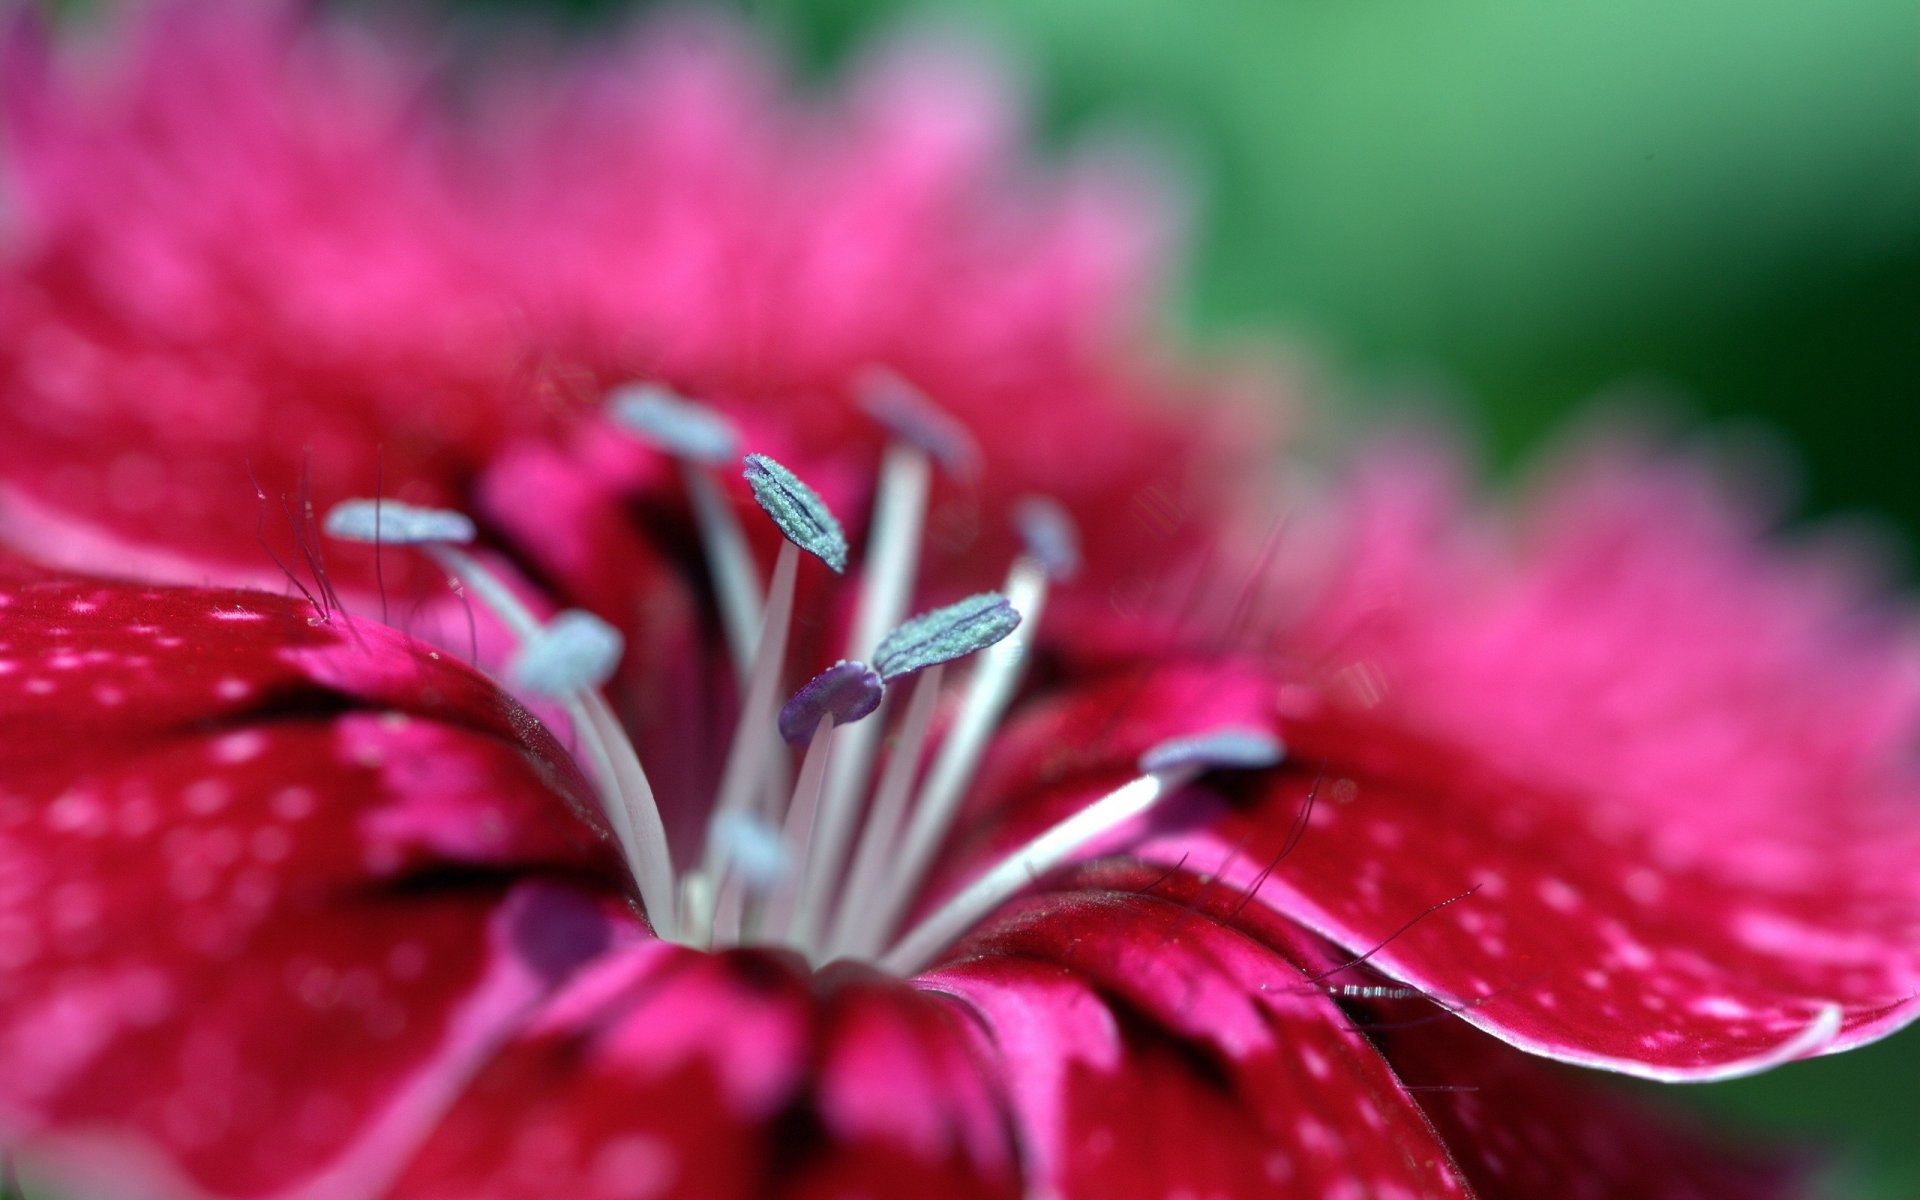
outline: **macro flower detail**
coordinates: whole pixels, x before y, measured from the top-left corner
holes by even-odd
[[[1162,230],[1107,163],[1046,174],[1016,157],[1003,94],[975,61],[917,43],[882,52],[835,101],[790,102],[749,38],[717,17],[677,17],[595,57],[497,62],[444,103],[404,47],[287,7],[154,3],[83,35],[14,22],[3,53],[8,208],[0,232],[0,1010],[0,1142],[33,1188],[111,1200],[381,1200],[809,1196],[1482,1196],[1782,1197],[1801,1194],[1800,1161],[1733,1151],[1576,1066],[1668,1079],[1720,1079],[1859,1044],[1912,1021],[1920,989],[1918,668],[1908,616],[1832,561],[1767,544],[1767,528],[1691,466],[1633,446],[1566,461],[1511,517],[1477,510],[1444,451],[1380,445],[1317,497],[1274,499],[1260,427],[1216,375],[1161,360],[1141,311]]]

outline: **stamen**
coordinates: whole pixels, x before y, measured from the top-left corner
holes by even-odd
[[[620,723],[592,683],[558,694],[590,763],[603,810],[637,884],[650,921],[661,938],[674,938],[677,928],[675,872],[652,788]],[[384,540],[399,528],[399,540],[417,547],[498,617],[521,646],[515,662],[523,661],[532,646],[536,675],[553,664],[541,660],[559,646],[559,658],[577,657],[581,622],[565,621],[577,632],[552,632],[494,573],[448,539],[463,541],[473,537],[473,524],[463,514],[417,508],[392,501],[347,501],[330,511],[323,526],[332,535],[353,541],[372,536],[376,523]]]
[[[965,700],[912,808],[908,827],[886,881],[875,896],[858,895],[862,911],[850,929],[847,953],[866,953],[879,949],[913,898],[937,848],[949,830],[993,730],[1012,697],[1046,598],[1046,570],[1036,559],[1019,558],[1008,576],[1005,599],[1021,620],[1011,635],[987,648],[977,661]],[[844,907],[857,897],[851,893],[841,899]]]
[[[918,550],[925,521],[932,468],[927,452],[909,441],[890,444],[882,461],[848,653],[855,658],[869,660],[884,634],[903,619],[917,570]],[[848,729],[838,738],[816,819],[789,939],[804,953],[811,951],[841,871],[885,725],[873,720]]]
[[[831,957],[850,952],[864,933],[863,919],[870,914],[860,898],[878,895],[891,868],[912,785],[918,770],[944,676],[944,666],[935,665],[914,678],[911,698],[869,809],[854,859],[841,892],[841,900],[824,943]],[[817,901],[823,906],[833,897],[824,893]],[[804,929],[796,919],[796,933]]]
[[[738,455],[739,437],[732,424],[713,410],[679,396],[658,384],[635,384],[616,390],[608,399],[609,419],[618,427],[677,460],[713,583],[723,630],[735,668],[743,680],[751,669],[761,617],[762,595],[760,577],[738,518],[709,469],[732,462]]]
[[[763,815],[747,812],[728,813],[714,822],[711,835],[717,844],[720,858],[748,888],[762,892],[774,886],[790,873],[793,863],[785,848],[780,832]]]
[[[783,739],[791,745],[807,743],[823,720],[838,725],[848,724],[868,716],[879,706],[885,690],[881,677],[864,663],[842,660],[813,678],[793,695],[782,709],[778,719],[778,726]]]
[[[874,653],[874,665],[884,679],[892,680],[936,664],[948,662],[984,649],[1006,638],[1021,623],[1021,616],[1000,592],[981,593],[914,618],[887,636]]]
[[[1013,522],[1026,547],[1028,555],[1039,561],[1053,582],[1067,582],[1077,575],[1082,563],[1078,530],[1067,510],[1049,497],[1035,495],[1024,497],[1015,504],[1012,516]]]
[[[509,664],[509,676],[525,690],[553,697],[563,697],[574,692],[598,688],[613,676],[624,650],[624,638],[615,628],[593,614],[577,609],[560,612],[534,636],[524,641]]]
[[[791,542],[782,543],[758,639],[756,654],[709,824],[708,839],[700,872],[718,893],[723,867],[713,831],[720,823],[752,809],[755,795],[763,789],[766,763],[773,744],[776,694],[790,626],[800,550]],[[692,922],[711,921],[713,913],[690,915]]]
[[[880,959],[881,968],[905,974],[920,970],[969,928],[1031,884],[1210,769],[1260,769],[1279,763],[1283,752],[1278,740],[1262,732],[1232,728],[1172,739],[1152,747],[1140,757],[1142,775],[1053,826],[992,867],[901,938]]]
[[[954,476],[970,476],[978,472],[979,446],[965,425],[930,401],[922,392],[890,369],[875,367],[864,372],[858,381],[859,407],[900,442],[914,446],[940,463],[941,467]]]
[[[744,472],[757,501],[786,536],[779,552],[754,659],[711,822],[730,819],[726,814],[750,811],[757,793],[768,791],[767,761],[774,747],[776,690],[787,644],[797,577],[799,551],[805,549],[837,571],[844,569],[848,549],[838,522],[817,495],[782,465],[763,455],[748,455]],[[711,831],[701,873],[718,883],[713,892],[718,896],[715,913],[694,915],[708,917],[710,935],[721,936],[729,890]]]
[[[1150,809],[1159,799],[1183,786],[1199,773],[1199,768],[1190,766],[1140,776],[1052,827],[994,866],[902,937],[878,961],[882,969],[907,975],[923,968],[968,929],[1044,875],[1058,867],[1096,840]]]
[[[467,544],[474,540],[477,531],[471,519],[460,512],[416,506],[395,500],[354,499],[338,503],[329,512],[322,526],[327,534],[338,539],[372,544],[425,545],[438,543]]]
[[[608,415],[617,425],[665,453],[684,460],[722,467],[739,457],[739,436],[733,425],[710,408],[685,399],[656,383],[633,383],[614,390],[606,400]]]
[[[878,674],[862,663],[841,661],[801,688],[782,710],[779,723],[783,738],[791,744],[808,741],[808,747],[788,810],[785,837],[789,853],[798,864],[811,862],[827,771],[840,726],[863,720],[878,708],[886,689]],[[767,933],[774,938],[789,937],[799,889],[804,886],[804,876],[778,892],[768,907]]]
[[[848,546],[840,524],[817,494],[785,467],[765,455],[754,454],[746,456],[743,474],[753,492],[756,501],[775,523],[789,542],[823,561],[837,574],[843,574],[847,564]]]

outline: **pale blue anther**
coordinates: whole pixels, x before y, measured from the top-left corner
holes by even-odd
[[[817,494],[784,466],[763,454],[746,456],[743,473],[756,501],[791,543],[825,562],[835,573],[844,573],[848,557],[848,546],[840,524]]]
[[[460,512],[421,507],[390,499],[353,499],[336,504],[327,514],[323,527],[328,536],[349,541],[398,545],[463,544],[474,541],[476,530],[471,519]]]
[[[977,472],[980,456],[977,442],[964,424],[934,404],[925,394],[890,370],[872,367],[858,381],[858,406],[897,439],[923,451],[951,475],[968,476]]]
[[[679,458],[714,466],[729,464],[739,456],[739,435],[733,425],[714,410],[680,396],[663,386],[651,383],[634,383],[617,388],[609,397],[606,405],[608,416],[615,424],[655,448]]]
[[[1016,502],[1012,515],[1013,522],[1030,556],[1039,563],[1051,581],[1065,582],[1077,574],[1082,563],[1077,526],[1065,508],[1050,498],[1042,496],[1026,496]]]
[[[509,677],[525,690],[550,697],[562,697],[600,686],[613,676],[625,648],[621,633],[599,617],[581,610],[564,610],[520,646],[509,664]]]
[[[782,708],[777,722],[781,735],[789,744],[799,745],[809,740],[822,719],[830,719],[838,726],[861,720],[876,710],[884,695],[884,684],[879,674],[864,663],[842,660],[819,674],[799,689]]]
[[[717,814],[708,833],[720,857],[753,890],[765,890],[780,882],[791,870],[792,864],[780,832],[762,815],[748,811],[732,810]]]
[[[1008,636],[1020,624],[1021,616],[1004,595],[994,591],[971,596],[954,604],[914,617],[885,637],[873,656],[873,666],[884,679],[889,681],[938,664],[945,663],[986,648]]]
[[[1224,728],[1203,733],[1169,739],[1147,750],[1138,760],[1138,769],[1144,774],[1159,774],[1187,768],[1206,770],[1256,770],[1275,766],[1285,758],[1284,744],[1271,734],[1252,729]]]

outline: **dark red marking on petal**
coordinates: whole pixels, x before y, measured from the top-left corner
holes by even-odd
[[[1806,1175],[1812,1156],[1738,1147],[1645,1096],[1631,1095],[1608,1080],[1528,1056],[1457,1021],[1423,1022],[1417,1007],[1398,1002],[1367,1002],[1369,1032],[1448,1145],[1480,1200],[1529,1200],[1546,1195],[1575,1200],[1784,1200],[1809,1194]]]
[[[1331,1001],[1306,989],[1292,952],[1255,942],[1190,907],[1134,892],[1084,891],[1041,896],[962,946],[955,960],[924,977],[922,984],[961,996],[980,1012],[1004,1064],[1038,1188],[1070,1197],[1160,1197],[1179,1194],[1442,1197],[1467,1195],[1442,1145],[1378,1054]]]
[[[713,956],[652,942],[636,946],[586,973],[484,1071],[448,1114],[393,1193],[395,1200],[451,1200],[455,1198],[625,1200],[696,1194],[708,1197],[903,1195],[961,1198],[1019,1194],[1002,1105],[974,1053],[977,1036],[954,1005],[854,967],[811,976],[793,959],[750,951]]]

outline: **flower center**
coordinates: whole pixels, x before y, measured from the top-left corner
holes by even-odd
[[[1212,766],[1266,765],[1282,752],[1268,734],[1227,731],[1165,743],[1142,756],[1139,776],[1025,844],[909,926],[906,922],[1018,683],[1052,582],[1078,569],[1076,537],[1062,509],[1042,499],[1023,500],[1014,513],[1028,548],[1010,567],[1002,589],[904,620],[914,582],[933,470],[970,468],[977,452],[961,426],[899,380],[877,373],[863,381],[866,412],[889,431],[846,656],[780,702],[788,634],[803,555],[844,573],[850,553],[839,523],[818,496],[788,469],[764,455],[738,456],[739,437],[720,415],[650,384],[620,389],[608,401],[612,424],[677,459],[712,579],[724,638],[745,688],[698,861],[675,865],[651,787],[631,741],[598,690],[616,671],[624,643],[600,618],[572,609],[542,623],[509,586],[466,549],[476,531],[464,515],[386,501],[350,500],[328,514],[326,531],[341,539],[414,545],[499,619],[518,644],[505,672],[508,687],[555,701],[566,711],[611,831],[658,936],[701,948],[754,944],[790,947],[815,963],[852,956],[904,975],[921,968],[993,909]],[[784,537],[764,591],[747,539],[713,472],[737,460],[760,508]],[[930,730],[943,697],[952,701],[952,716],[936,746]],[[965,659],[967,678],[950,683],[947,675]],[[882,764],[882,734],[893,734]]]

